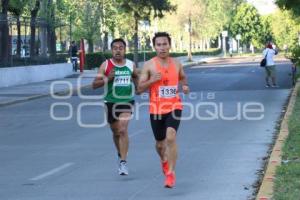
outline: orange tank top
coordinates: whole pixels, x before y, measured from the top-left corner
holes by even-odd
[[[150,93],[150,101],[149,112],[152,114],[165,114],[170,112],[176,109],[182,110],[183,106],[178,92],[179,74],[176,68],[176,66],[171,57],[168,60],[168,66],[166,67],[162,67],[159,62],[157,57],[154,57],[152,60],[155,64],[156,71],[161,73],[161,80],[156,82],[151,85],[149,89]]]

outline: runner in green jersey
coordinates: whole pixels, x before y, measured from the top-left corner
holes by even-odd
[[[128,126],[131,115],[133,110],[135,90],[137,81],[137,71],[135,66],[133,62],[125,58],[126,46],[126,42],[122,39],[116,39],[111,42],[112,58],[107,60],[101,64],[99,69],[98,74],[94,81],[92,85],[94,89],[105,86],[105,95],[104,100],[106,107],[107,116],[107,120],[113,133],[113,139],[118,153],[119,165],[118,171],[120,175],[128,175],[128,171],[127,164],[126,160],[128,151],[129,144],[128,133]]]

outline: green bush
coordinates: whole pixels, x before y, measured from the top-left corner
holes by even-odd
[[[298,46],[300,45],[296,46],[292,49],[291,54],[291,61],[297,65],[298,66],[300,66],[300,46]]]
[[[95,68],[100,66],[102,62],[103,62],[107,59],[112,57],[112,54],[109,52],[98,52],[96,53],[92,53],[86,54],[86,62],[85,67],[86,69],[90,69]],[[222,50],[220,49],[210,49],[212,50],[198,52],[194,52],[191,54],[196,55],[207,55],[211,56],[220,54]],[[156,52],[144,52],[140,52],[138,53],[139,61],[143,61],[144,59],[144,54],[145,56],[145,60],[148,60],[156,56]],[[173,57],[186,56],[187,54],[187,52],[173,52],[169,54]],[[133,60],[134,54],[135,53],[129,52],[131,53],[126,53],[126,58]]]

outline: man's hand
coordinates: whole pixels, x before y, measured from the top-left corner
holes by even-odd
[[[161,73],[159,72],[154,72],[152,73],[151,74],[150,81],[153,83],[157,82],[157,81],[161,80],[162,76],[161,78]]]
[[[108,75],[107,78],[108,78],[108,82],[110,82],[114,80],[115,75],[115,71],[113,68]]]
[[[184,94],[188,94],[190,91],[189,86],[187,85],[182,85],[182,90]]]

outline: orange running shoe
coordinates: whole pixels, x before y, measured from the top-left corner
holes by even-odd
[[[169,172],[166,176],[165,183],[165,187],[168,188],[173,188],[175,185],[175,178],[176,180],[175,175],[175,173],[173,172]]]
[[[161,162],[161,164],[162,170],[165,176],[167,175],[165,174],[167,174],[169,170],[169,166],[168,161],[163,161],[165,162]]]

